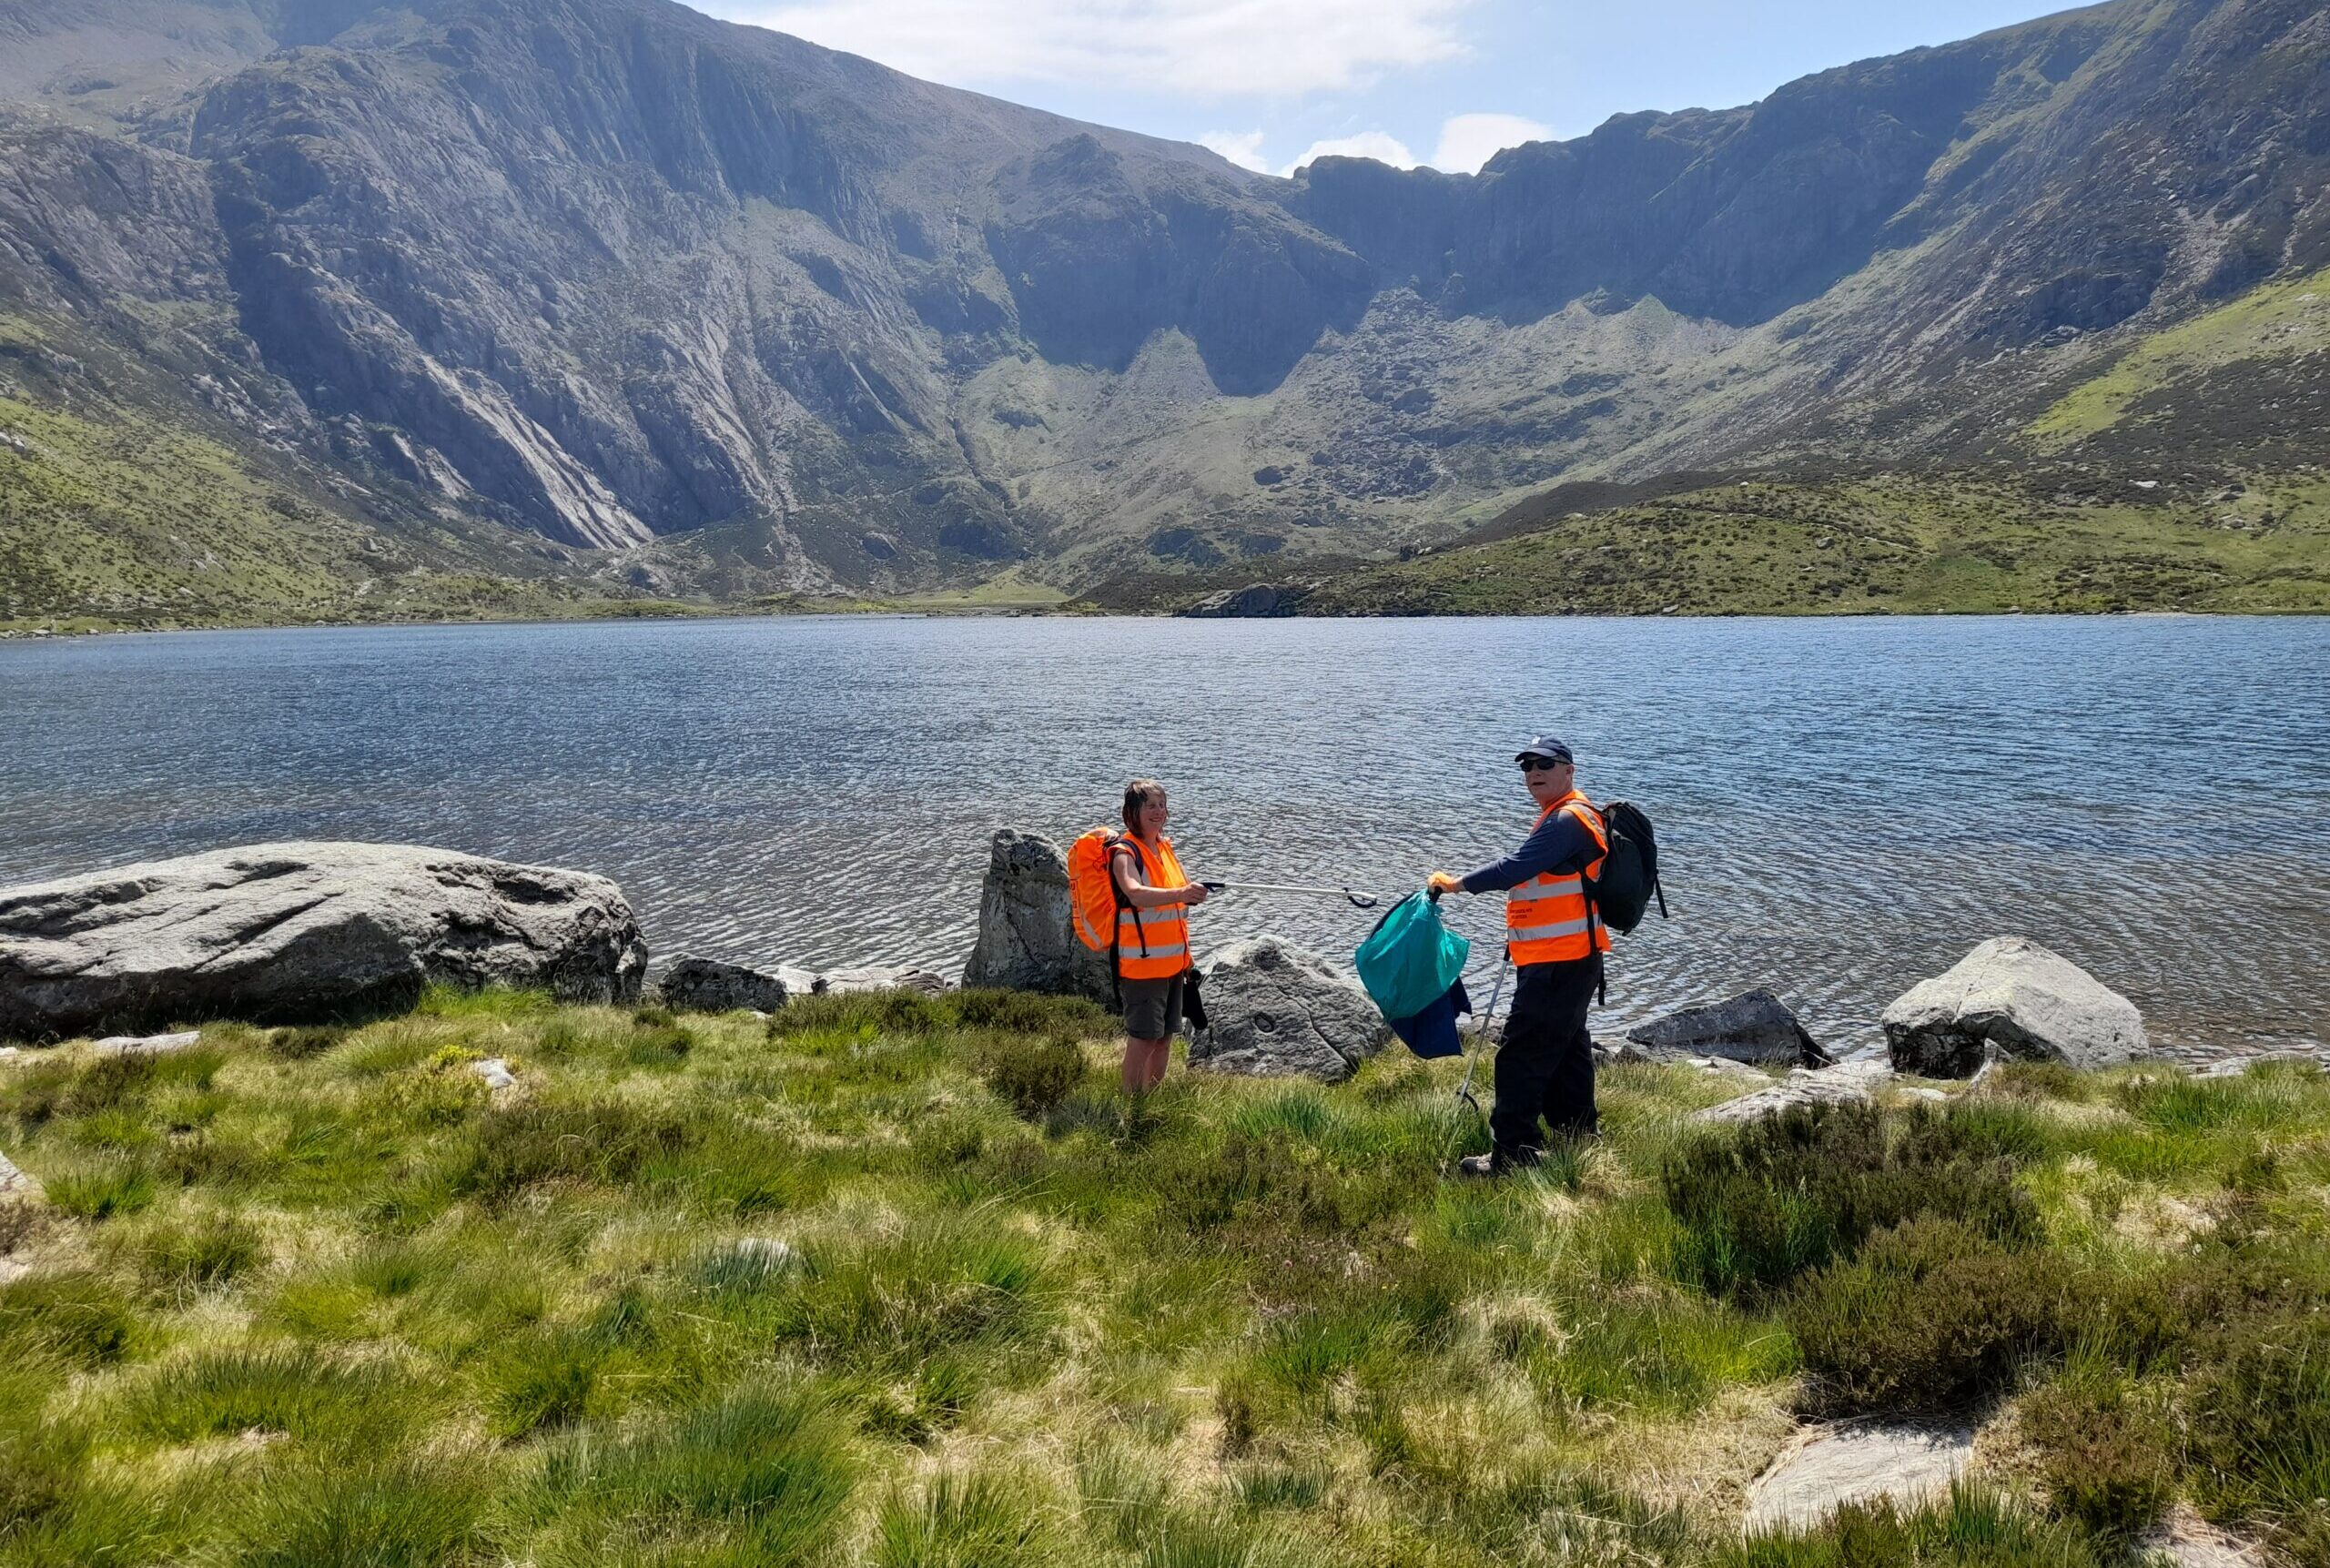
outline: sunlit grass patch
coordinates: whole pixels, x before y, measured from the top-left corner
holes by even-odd
[[[780,1565],[806,1563],[830,1543],[843,1522],[859,1469],[846,1431],[813,1392],[747,1383],[715,1403],[613,1436],[595,1427],[579,1430],[550,1447],[522,1506],[539,1533],[533,1560],[546,1566],[662,1562]]]

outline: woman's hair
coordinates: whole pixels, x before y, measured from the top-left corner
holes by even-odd
[[[1140,826],[1140,813],[1144,806],[1154,802],[1162,802],[1166,796],[1164,786],[1154,779],[1136,778],[1126,786],[1121,815],[1128,829],[1138,833]]]

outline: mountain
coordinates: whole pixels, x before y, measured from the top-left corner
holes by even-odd
[[[2330,264],[2330,10],[2295,0],[2124,0],[1802,79],[1745,108],[1619,116],[1582,139],[1511,148],[1471,177],[1330,157],[1288,180],[1247,174],[1201,149],[1060,119],[655,0],[0,0],[0,618],[76,613],[134,621],[557,610],[614,599],[896,593],[998,581],[1062,592],[1163,575],[1286,574],[1402,553],[1426,561],[1557,482],[1637,483],[1674,470],[1979,476],[1982,486],[2163,466],[2161,503],[2305,473],[2324,458],[2325,319],[2289,285]],[[2173,337],[2270,297],[2283,334],[2234,353]],[[2267,527],[2312,529],[2315,502],[2295,491]]]

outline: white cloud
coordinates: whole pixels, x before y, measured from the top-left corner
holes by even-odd
[[[1464,53],[1455,23],[1482,0],[694,0],[703,8],[733,20],[760,25],[869,57],[917,76],[962,86],[1042,81],[1168,90],[1211,99],[1242,96],[1282,98],[1365,85],[1384,71],[1449,59]]]
[[[1475,173],[1498,151],[1527,142],[1552,139],[1553,128],[1522,116],[1508,114],[1477,113],[1454,116],[1444,122],[1435,152],[1430,161],[1433,167],[1452,173]]]
[[[1418,161],[1404,144],[1383,131],[1369,131],[1352,136],[1316,141],[1283,170],[1288,176],[1321,157],[1340,156],[1374,159],[1402,169],[1414,168]]]
[[[1197,138],[1200,145],[1214,152],[1234,165],[1256,173],[1267,173],[1269,167],[1261,149],[1265,135],[1261,130],[1241,133],[1217,131],[1205,133]]]

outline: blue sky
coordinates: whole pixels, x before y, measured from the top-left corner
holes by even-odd
[[[1850,61],[1967,36],[2059,8],[2026,0],[1641,0],[1626,5],[1480,0],[691,0],[704,10],[857,52],[918,76],[1090,120],[1211,146],[1248,166],[1282,173],[1316,150],[1334,150],[1468,169],[1513,141],[1584,134],[1616,112],[1746,104],[1796,76]]]

